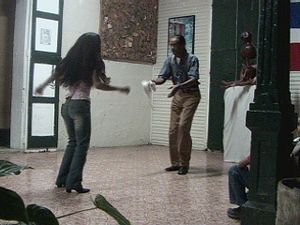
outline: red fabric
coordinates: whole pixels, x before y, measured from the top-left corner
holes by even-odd
[[[290,54],[291,54],[290,69],[292,71],[300,71],[300,43],[290,43]]]

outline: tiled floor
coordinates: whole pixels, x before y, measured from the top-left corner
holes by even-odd
[[[54,183],[62,157],[63,152],[43,153],[12,153],[0,152],[0,158],[19,164],[31,165],[35,170],[27,170],[16,176],[1,177],[1,186],[15,190],[24,200],[26,205],[33,203],[47,207],[57,216],[64,215],[76,211],[93,207],[91,200],[98,192],[108,199],[123,215],[129,219],[132,225],[232,225],[240,223],[231,219],[226,216],[226,209],[231,206],[228,202],[227,171],[230,165],[223,162],[221,153],[213,152],[193,151],[190,172],[183,177],[174,172],[168,173],[163,170],[169,163],[169,155],[166,147],[156,146],[134,146],[134,147],[100,148],[90,150],[84,172],[84,180],[83,185],[91,189],[91,193],[85,194],[67,193],[62,189],[55,188]],[[115,221],[100,210],[91,210],[60,219],[60,225],[117,225]]]

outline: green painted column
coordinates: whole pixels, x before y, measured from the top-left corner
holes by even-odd
[[[242,32],[247,31],[252,32],[254,44],[256,45],[258,19],[258,10],[259,0],[221,0],[213,0],[212,10],[212,29],[211,52],[210,90],[209,107],[208,146],[209,149],[218,150],[223,150],[223,135],[224,113],[224,88],[220,88],[222,80],[230,81],[239,79],[241,67],[243,60],[241,54],[241,41],[240,36]]]
[[[275,225],[276,209],[277,187],[278,181],[285,177],[291,177],[295,175],[295,169],[289,156],[292,146],[292,131],[296,126],[297,118],[290,100],[289,83],[289,35],[290,3],[286,0],[260,0],[260,7],[258,55],[258,79],[254,102],[250,105],[250,109],[247,113],[246,124],[252,133],[251,148],[251,165],[249,195],[249,200],[242,208],[242,225]]]

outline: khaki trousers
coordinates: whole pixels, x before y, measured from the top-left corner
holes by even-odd
[[[194,115],[200,101],[201,96],[199,91],[185,93],[180,89],[174,96],[172,101],[171,108],[171,114],[169,132],[169,145],[170,157],[171,165],[176,166],[182,166],[189,167],[189,163],[191,155],[192,144],[192,140],[190,134],[191,127]]]

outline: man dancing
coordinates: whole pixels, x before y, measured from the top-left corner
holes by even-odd
[[[189,163],[191,155],[192,144],[192,140],[190,135],[190,131],[194,115],[200,101],[201,97],[199,89],[199,62],[197,57],[191,54],[187,53],[185,46],[185,38],[181,35],[176,35],[170,39],[170,45],[173,54],[166,59],[157,79],[152,81],[157,85],[161,85],[167,80],[172,77],[173,85],[169,94],[168,97],[173,97],[171,107],[171,114],[169,132],[169,146],[171,166],[164,169],[167,171],[178,171],[178,174],[183,175],[187,174],[189,169]]]

